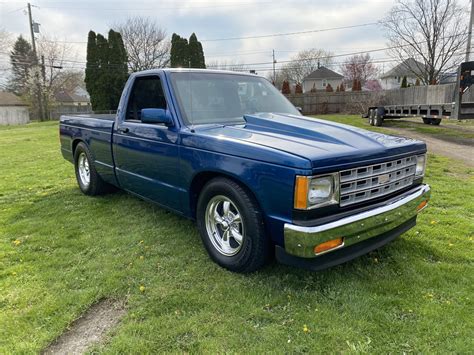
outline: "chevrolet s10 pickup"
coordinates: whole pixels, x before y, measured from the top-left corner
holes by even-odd
[[[426,159],[426,145],[419,141],[372,132],[342,124],[305,117],[267,80],[256,75],[221,71],[182,69],[163,69],[133,73],[124,88],[116,115],[62,116],[60,120],[61,151],[64,157],[74,164],[78,185],[85,195],[103,194],[112,187],[119,188],[196,221],[205,249],[216,263],[234,272],[251,272],[260,268],[274,255],[282,263],[318,270],[347,261],[384,245],[414,226],[419,212],[426,207],[430,196],[430,187],[423,183]]]

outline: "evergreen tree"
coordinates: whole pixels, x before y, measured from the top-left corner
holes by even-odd
[[[303,92],[302,87],[300,83],[297,83],[295,87],[295,94],[302,94]]]
[[[170,66],[174,68],[179,67],[188,68],[189,66],[188,42],[186,39],[181,37],[175,33],[173,33],[171,42],[170,57]]]
[[[99,111],[106,111],[111,109],[109,106],[109,96],[110,82],[108,61],[109,55],[108,56],[109,48],[107,39],[101,34],[97,34],[96,38],[97,50],[97,74],[95,80],[96,90],[97,88],[96,97],[96,105],[92,110]]]
[[[201,43],[197,40],[197,36],[193,32],[189,39],[188,50],[190,66],[192,68],[206,68],[204,55],[203,50]]]
[[[85,76],[86,87],[90,95],[92,108],[96,111],[105,111],[117,109],[123,88],[128,76],[127,61],[127,56],[121,35],[117,32],[110,30],[108,40],[101,34],[96,35],[93,31],[89,31],[87,51],[86,78]]]
[[[357,91],[357,81],[355,78],[352,82],[352,91]]]
[[[415,86],[420,86],[420,80],[421,79],[417,78],[415,84]]]
[[[328,83],[326,87],[326,92],[333,92],[334,90],[330,83]]]
[[[196,68],[206,68],[204,55],[202,45],[197,39],[197,37],[194,33],[190,36],[189,41],[185,38],[183,38],[175,33],[173,33],[171,41],[170,59],[170,63],[171,67]]]
[[[282,86],[282,91],[281,89],[282,94],[290,94],[291,92],[289,82],[286,80],[284,80]]]
[[[86,88],[90,96],[91,104],[93,110],[95,110],[97,106],[98,95],[99,95],[97,79],[98,79],[99,68],[98,53],[96,38],[96,34],[91,30],[88,35],[87,50],[86,66],[85,73],[85,80]]]
[[[340,90],[340,92],[345,92],[345,88],[344,83],[341,83],[339,88]]]
[[[9,81],[8,86],[8,90],[18,95],[24,95],[28,93],[29,89],[31,71],[36,62],[36,58],[34,56],[31,45],[20,35],[16,41],[10,55],[10,60],[12,67],[12,76]]]
[[[108,37],[109,48],[108,53],[108,76],[110,88],[109,91],[109,106],[111,110],[115,110],[118,106],[125,83],[128,77],[127,56],[121,34],[110,29]]]
[[[406,88],[408,87],[407,82],[407,78],[408,77],[404,76],[401,83],[401,88]]]

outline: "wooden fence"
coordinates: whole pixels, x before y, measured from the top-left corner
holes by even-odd
[[[385,105],[436,104],[447,103],[454,102],[455,84],[450,84],[427,86],[417,86],[401,89],[396,89],[374,92],[365,91],[357,92],[321,92],[285,95],[296,107],[301,107],[304,114],[345,113],[361,114],[367,112],[368,106]],[[474,102],[474,90],[470,89],[463,98],[463,102]]]

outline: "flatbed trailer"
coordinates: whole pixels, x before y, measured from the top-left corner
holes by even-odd
[[[462,63],[458,69],[457,82],[454,97],[454,101],[450,103],[426,104],[393,105],[375,106],[369,107],[368,112],[362,116],[369,119],[369,125],[378,126],[382,126],[384,119],[397,119],[409,117],[421,117],[425,124],[439,125],[442,119],[455,119],[459,120],[468,119],[474,119],[474,102],[463,102],[463,96],[474,83],[474,61]]]

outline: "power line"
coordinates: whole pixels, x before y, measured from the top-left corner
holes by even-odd
[[[336,27],[321,29],[310,30],[302,31],[291,32],[270,34],[250,36],[236,37],[221,38],[211,39],[207,39],[199,40],[203,42],[230,41],[235,40],[258,39],[259,38],[267,38],[283,36],[288,36],[305,34],[314,33],[324,32],[337,30],[350,29],[354,28],[370,26],[379,24],[379,22],[374,22],[370,23],[360,24],[355,25]]]

